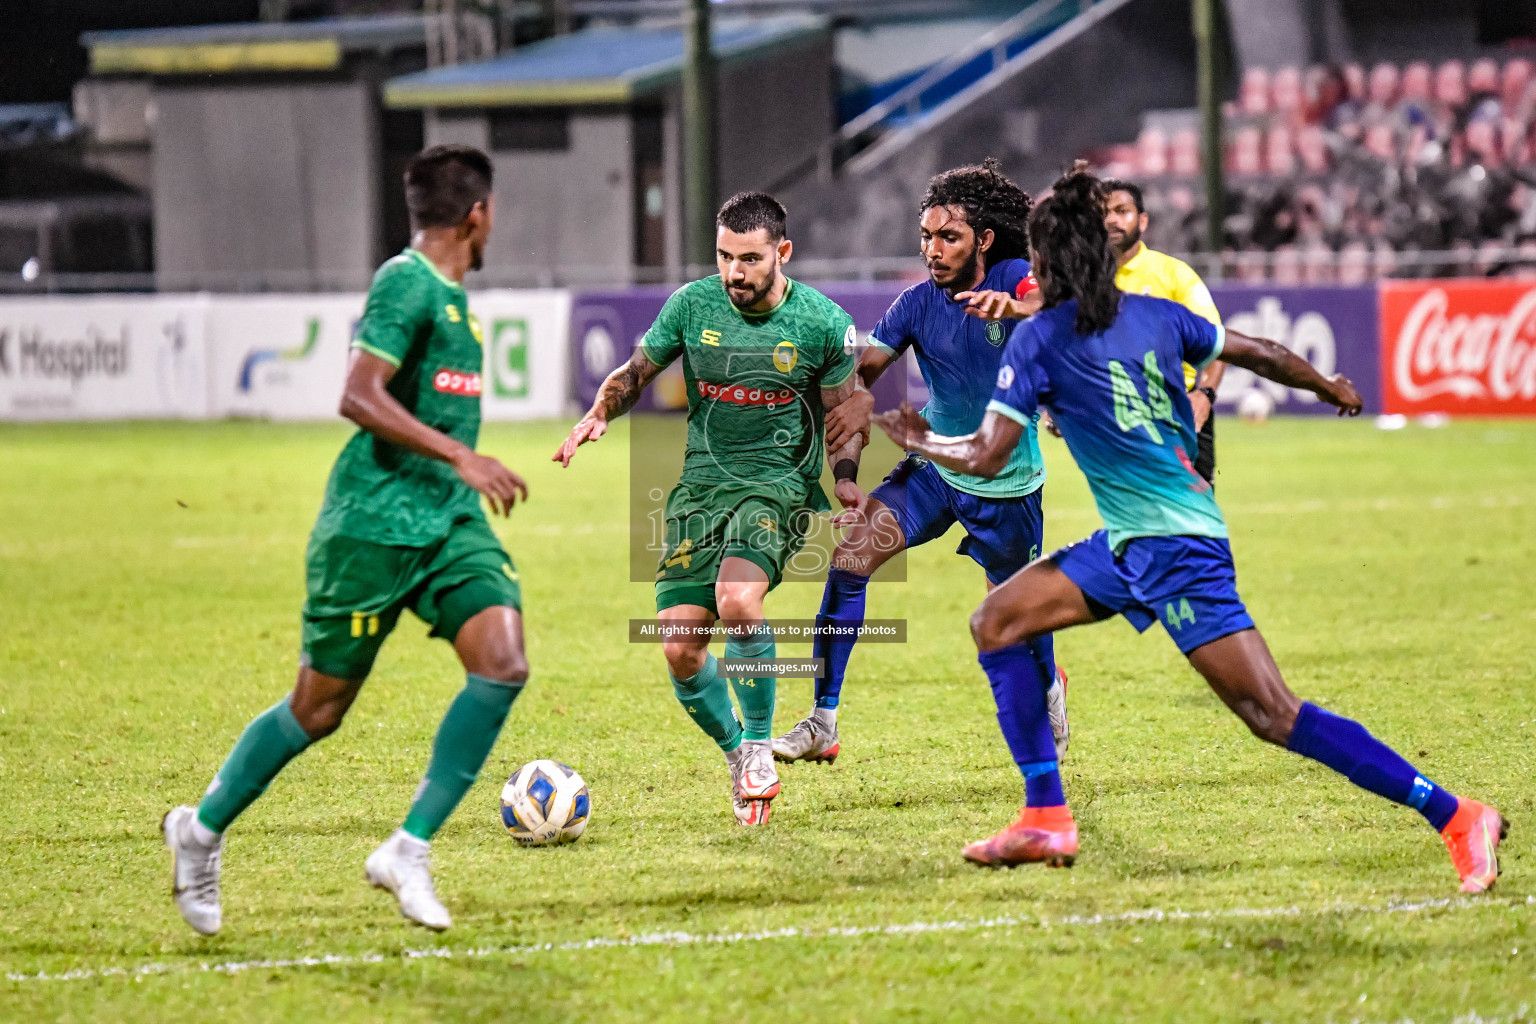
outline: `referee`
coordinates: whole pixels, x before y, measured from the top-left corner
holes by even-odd
[[[1106,222],[1110,245],[1117,259],[1116,285],[1121,291],[1169,299],[1219,326],[1222,322],[1209,291],[1197,273],[1183,261],[1146,247],[1141,238],[1148,225],[1141,188],[1132,182],[1112,178],[1103,182],[1107,197]],[[1198,473],[1214,486],[1215,461],[1213,404],[1226,363],[1216,359],[1199,376],[1191,365],[1184,365],[1185,383],[1198,433],[1198,457],[1194,464]]]

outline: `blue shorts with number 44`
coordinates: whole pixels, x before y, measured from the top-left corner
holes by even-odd
[[[1164,536],[1132,538],[1117,556],[1111,551],[1106,530],[1100,530],[1083,540],[1056,551],[1049,557],[1089,599],[1095,613],[1122,615],[1141,633],[1158,620],[1185,655],[1202,645],[1255,626],[1237,592],[1230,545],[1226,539],[1196,536]]]

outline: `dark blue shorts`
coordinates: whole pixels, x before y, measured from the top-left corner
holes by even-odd
[[[1042,487],[1027,495],[1011,498],[982,497],[958,490],[946,482],[929,460],[910,455],[871,493],[893,512],[904,534],[907,547],[915,547],[942,536],[957,521],[967,532],[956,552],[970,556],[984,569],[988,580],[997,585],[1040,556],[1043,540]]]
[[[1227,539],[1192,536],[1169,536],[1132,538],[1117,557],[1111,552],[1106,531],[1100,530],[1087,538],[1054,552],[1050,558],[1094,604],[1124,616],[1139,631],[1144,631],[1155,621],[1160,621],[1183,654],[1230,634],[1255,627],[1237,592],[1231,551]]]

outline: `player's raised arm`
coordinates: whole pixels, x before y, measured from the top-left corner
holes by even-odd
[[[1350,380],[1340,373],[1325,378],[1307,361],[1276,342],[1252,337],[1227,329],[1224,342],[1218,356],[1221,361],[1247,369],[1262,377],[1290,387],[1310,391],[1326,402],[1337,407],[1341,416],[1356,416],[1361,412],[1363,401]]]
[[[577,448],[584,443],[599,440],[606,431],[610,420],[621,416],[632,408],[647,385],[658,375],[663,367],[652,360],[642,346],[635,349],[629,361],[610,373],[601,386],[591,408],[575,426],[568,437],[552,458],[567,468]]]
[[[874,421],[898,445],[952,471],[990,479],[1002,472],[1023,434],[1024,424],[993,410],[988,411],[977,431],[967,436],[951,437],[934,434],[926,419],[904,402],[900,408],[874,417]]]
[[[477,453],[471,447],[425,424],[404,407],[385,387],[397,369],[393,363],[367,350],[355,347],[351,352],[339,410],[340,414],[374,436],[424,456],[450,464],[464,481],[488,500],[495,513],[509,516],[516,499],[527,500],[528,492],[526,482],[493,457]]]

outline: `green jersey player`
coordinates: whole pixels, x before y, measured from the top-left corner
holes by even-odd
[[[405,173],[406,198],[413,229],[412,245],[377,271],[354,340],[339,412],[359,426],[333,468],[306,554],[307,598],[303,610],[301,667],[293,691],[249,724],[196,808],[184,805],[168,812],[161,826],[175,860],[174,898],[184,918],[200,933],[213,934],[220,928],[219,877],[224,831],[294,756],[337,729],[372,667],[379,648],[407,607],[455,647],[468,679],[441,722],[426,773],[400,829],[366,859],[365,874],[375,886],[393,891],[406,918],[437,931],[449,927],[449,914],[434,894],[427,845],[473,782],[529,672],[523,644],[519,577],[480,509],[481,495],[503,516],[527,493],[524,482],[495,459],[474,452],[480,421],[482,341],[461,283],[467,271],[479,268],[493,221],[492,166],[484,153],[467,147],[439,145],[414,156]]]
[[[742,193],[727,201],[717,215],[717,275],[685,286],[672,295],[630,360],[607,378],[591,408],[553,458],[567,466],[579,445],[602,437],[610,419],[630,410],[644,388],[665,367],[681,357],[688,396],[688,431],[683,471],[666,504],[666,536],[656,575],[656,600],[674,692],[690,716],[721,748],[731,769],[735,814],[741,824],[764,824],[780,789],[770,745],[776,679],[769,674],[721,679],[707,644],[716,618],[728,631],[727,658],[771,659],[775,645],[761,613],[765,594],[780,582],[786,562],[801,546],[813,516],[830,508],[820,484],[824,414],[856,391],[853,321],[845,311],[817,291],[784,276],[779,269],[792,255],[783,206],[764,193]],[[846,509],[863,510],[867,498],[854,482],[865,437],[856,434],[827,456],[837,482],[834,492]],[[738,719],[730,698],[732,688],[742,708]]]

